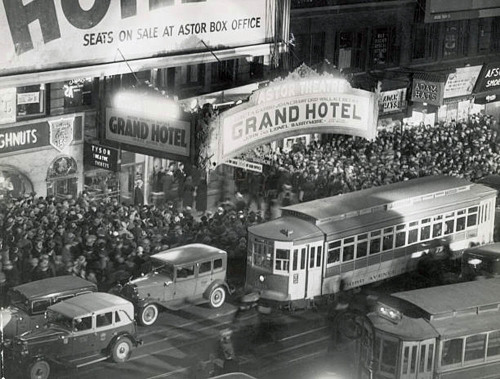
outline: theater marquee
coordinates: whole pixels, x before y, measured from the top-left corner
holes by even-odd
[[[224,161],[258,145],[294,135],[317,133],[333,133],[354,135],[370,139],[374,138],[376,134],[377,115],[378,107],[375,93],[352,88],[346,80],[327,76],[319,76],[301,79],[286,79],[282,81],[272,83],[267,87],[259,90],[252,94],[248,102],[222,113],[219,119],[219,155],[219,160]]]

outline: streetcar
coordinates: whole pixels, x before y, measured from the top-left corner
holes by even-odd
[[[464,379],[497,378],[500,371],[500,277],[396,293],[380,301],[376,311],[369,313],[364,321],[359,323],[361,331],[357,346],[359,378],[388,379]]]
[[[416,269],[419,258],[426,254],[452,253],[459,257],[461,252],[468,247],[493,242],[496,190],[481,184],[476,184],[464,179],[440,175],[424,177],[284,207],[280,218],[248,228],[247,266],[245,286],[248,292],[259,293],[261,303],[268,306],[291,307],[304,306],[318,299],[338,292],[340,288],[351,289],[393,277]]]

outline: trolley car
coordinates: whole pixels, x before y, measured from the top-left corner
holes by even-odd
[[[443,176],[430,176],[284,207],[280,218],[250,227],[248,231],[248,240],[246,286],[248,290],[258,292],[262,301],[281,306],[295,306],[319,297],[337,292],[341,283],[348,289],[362,286],[405,273],[416,268],[419,257],[426,253],[438,252],[446,247],[457,253],[472,245],[489,243],[493,241],[496,190],[458,178]]]
[[[366,331],[358,341],[359,378],[390,379],[463,379],[498,378],[500,369],[500,278],[482,280],[396,293],[381,303],[376,311],[369,314],[363,324]]]

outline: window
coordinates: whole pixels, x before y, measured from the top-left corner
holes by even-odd
[[[117,323],[121,322],[121,317],[120,319],[119,312],[117,311],[115,311],[115,323]]]
[[[293,254],[293,265],[292,270],[295,271],[297,270],[298,264],[298,249],[294,249]]]
[[[340,259],[341,241],[337,241],[333,242],[328,243],[328,251],[327,264],[332,264],[340,261]]]
[[[420,232],[421,237],[420,240],[422,241],[426,240],[430,238],[430,218],[426,218],[421,221],[421,234]]]
[[[42,85],[35,85],[20,87],[17,88],[17,96],[16,101],[17,105],[16,112],[17,120],[28,118],[36,116],[42,116],[46,114],[46,87],[43,83]]]
[[[455,339],[447,340],[443,342],[442,351],[441,357],[442,357],[441,361],[441,365],[444,366],[461,363],[462,359],[463,341],[462,337]]]
[[[438,25],[434,24],[416,23],[412,27],[413,33],[412,39],[413,45],[412,53],[413,52],[412,58],[416,60],[423,59],[427,60],[433,58],[436,54],[436,37],[438,30]]]
[[[478,208],[477,206],[475,207],[468,208],[467,213],[467,227],[475,226],[477,223],[477,218]]]
[[[307,248],[302,248],[301,253],[301,266],[300,264],[301,270],[303,270],[305,269],[306,249]]]
[[[456,230],[458,232],[464,230],[466,226],[466,220],[465,215],[466,211],[464,210],[459,210],[461,211],[457,211]]]
[[[343,256],[342,261],[344,262],[349,261],[354,259],[355,248],[354,241],[354,237],[350,237],[343,240],[344,245],[343,248]]]
[[[416,222],[412,222],[409,224],[408,239],[408,244],[412,244],[418,241],[418,221],[414,221]]]
[[[75,79],[64,82],[63,88],[64,94],[64,108],[72,108],[92,105],[92,94],[94,87],[94,78],[91,77],[87,78],[83,78]]]
[[[44,313],[51,304],[51,303],[50,299],[44,299],[46,300],[41,300],[33,301],[32,306],[32,312],[33,314],[37,314]]]
[[[445,23],[444,28],[443,56],[444,59],[451,58],[455,58],[464,56],[466,52],[468,37],[469,34],[468,31],[469,24],[467,20],[465,21],[457,21],[449,22]]]
[[[221,259],[215,259],[214,262],[214,271],[220,269],[222,269],[223,265],[223,260]]]
[[[455,221],[454,216],[454,212],[451,212],[445,216],[446,218],[445,223],[445,227],[444,234],[447,235],[448,235],[454,232],[454,225]]]
[[[405,224],[400,225],[396,226],[396,238],[395,247],[401,247],[405,245],[406,243],[406,235]]]
[[[178,82],[182,85],[194,85],[199,84],[204,82],[204,76],[205,68],[204,64],[198,64],[194,65],[188,65],[179,67],[180,72],[178,71],[180,77]]]
[[[356,257],[359,258],[364,257],[367,255],[368,249],[368,234],[357,235],[357,240]]]
[[[365,53],[366,49],[363,49],[364,40],[363,39],[363,31],[342,31],[338,33],[337,44],[338,48],[336,52],[337,62],[337,67],[340,69],[352,68],[359,69],[364,69],[364,57],[366,57]]]
[[[315,260],[316,249],[315,247],[311,247],[310,249],[309,256],[309,268],[314,268],[314,264]]]
[[[441,215],[434,217],[433,226],[432,237],[435,238],[439,237],[442,235],[443,231],[443,227],[442,222],[443,216]]]
[[[396,365],[398,354],[398,343],[395,341],[391,341],[383,339],[381,342],[382,343],[381,348],[382,352],[381,350],[380,371],[382,372],[394,374],[396,370]]]
[[[380,237],[381,231],[379,230],[380,231],[375,231],[370,233],[370,252],[369,250],[370,255],[373,254],[379,253],[381,248],[381,241]]]
[[[275,268],[276,270],[288,272],[289,270],[290,250],[280,249],[276,249],[276,253]]]
[[[372,31],[371,52],[371,65],[376,67],[379,66],[384,66],[395,63],[397,60],[397,49],[395,45],[396,35],[396,31],[394,27],[386,27],[384,28],[377,28]]]
[[[254,249],[254,265],[271,270],[272,268],[272,245],[266,243],[262,241],[256,239],[253,245]]]
[[[92,325],[92,317],[90,316],[87,317],[77,318],[74,320],[74,330],[77,331],[82,331],[91,329]]]
[[[211,63],[211,78],[213,83],[222,82],[229,82],[236,81],[236,78],[234,77],[238,70],[238,60],[235,59],[231,60],[227,60]]]
[[[99,314],[96,317],[96,326],[97,328],[110,325],[112,324],[112,312],[107,312],[109,313]]]
[[[499,356],[500,354],[500,331],[494,331],[489,334],[487,352],[487,356],[490,357],[495,356]]]
[[[292,48],[294,53],[292,55],[292,66],[294,67],[303,62],[309,66],[314,65],[323,61],[325,57],[325,32],[318,32],[320,33],[300,34],[294,34],[295,40],[295,46]]]
[[[211,270],[211,261],[207,261],[200,264],[199,269],[199,274],[205,273],[209,273]]]
[[[322,246],[318,246],[317,248],[316,261],[316,267],[321,267],[322,255]]]
[[[485,355],[486,339],[486,334],[476,334],[478,335],[473,335],[466,338],[465,349],[465,353],[464,360],[469,361],[481,359],[484,359]]]
[[[177,270],[177,279],[191,278],[194,277],[194,265],[190,265],[192,266],[181,267],[177,267],[176,272]]]
[[[389,227],[384,229],[383,244],[383,251],[385,251],[393,249],[394,235],[393,231],[393,227]]]

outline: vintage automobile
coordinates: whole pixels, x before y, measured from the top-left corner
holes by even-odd
[[[50,306],[47,311],[48,322],[45,327],[29,331],[15,337],[7,352],[13,367],[22,367],[27,369],[29,379],[45,379],[49,377],[51,363],[76,368],[101,361],[110,358],[117,363],[125,362],[130,356],[133,348],[142,343],[137,337],[137,328],[133,317],[134,311],[133,304],[123,298],[107,293],[95,292],[70,299]]]
[[[35,329],[44,325],[46,321],[45,317],[45,312],[49,306],[61,301],[80,295],[97,291],[97,286],[93,283],[78,277],[68,275],[45,279],[24,284],[14,287],[9,291],[10,305],[6,308],[0,310],[1,315],[0,319],[4,341],[9,342],[13,337],[29,330]]]
[[[190,244],[161,252],[151,256],[151,270],[142,277],[132,280],[122,286],[118,286],[111,291],[131,301],[135,306],[138,321],[141,325],[148,326],[152,325],[157,319],[160,307],[175,310],[191,304],[209,303],[212,308],[221,307],[225,301],[229,288],[226,282],[227,252],[217,248],[202,244]]]

